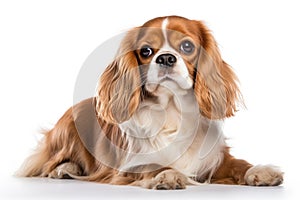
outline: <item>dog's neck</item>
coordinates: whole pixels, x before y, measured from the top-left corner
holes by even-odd
[[[178,86],[178,84],[172,81],[166,81],[162,83],[161,83],[153,93],[158,96],[157,97],[157,104],[159,104],[163,109],[167,109],[174,104],[174,109],[175,109],[180,113],[186,113],[190,112],[195,114],[199,114],[197,111],[199,110],[194,94],[193,90],[191,89],[183,89]]]
[[[163,84],[159,85],[153,93],[157,97],[145,99],[141,102],[137,110],[129,120],[119,125],[123,133],[127,135],[127,137],[134,137],[136,142],[137,141],[149,144],[136,148],[139,152],[136,153],[156,151],[166,147],[179,138],[188,137],[195,133],[198,125],[199,113],[198,105],[192,89],[186,90],[181,89],[177,84],[172,81],[165,81]]]

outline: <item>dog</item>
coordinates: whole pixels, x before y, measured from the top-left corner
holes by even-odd
[[[197,185],[203,183],[228,184],[258,186],[277,186],[283,182],[283,174],[278,167],[270,165],[253,165],[244,160],[234,158],[230,153],[222,129],[222,125],[225,118],[232,117],[237,110],[237,106],[243,102],[238,86],[238,79],[229,65],[222,59],[214,37],[203,22],[176,16],[167,16],[153,19],[140,26],[129,31],[123,39],[115,58],[107,67],[100,78],[95,97],[83,101],[68,109],[53,128],[46,132],[35,153],[26,160],[20,171],[20,176],[30,177],[71,178],[81,180],[120,185],[132,185],[152,189],[184,189],[188,185]]]

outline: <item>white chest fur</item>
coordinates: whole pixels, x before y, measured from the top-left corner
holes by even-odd
[[[127,170],[135,166],[155,164],[172,167],[191,177],[201,177],[215,170],[223,159],[222,153],[225,143],[220,126],[221,122],[208,120],[201,116],[199,112],[199,108],[193,93],[193,89],[183,90],[177,87],[176,84],[170,81],[167,81],[156,90],[160,97],[154,100],[146,100],[141,103],[138,110],[134,113],[133,118],[119,125],[121,129],[128,141],[129,148],[127,151],[127,156],[124,160],[120,170]]]

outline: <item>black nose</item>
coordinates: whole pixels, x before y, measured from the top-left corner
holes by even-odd
[[[159,55],[156,60],[156,63],[163,67],[173,67],[173,66],[176,62],[177,60],[175,56],[171,54],[161,54],[163,55]]]

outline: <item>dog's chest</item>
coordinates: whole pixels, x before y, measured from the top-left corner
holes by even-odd
[[[185,91],[184,93],[180,93],[175,95],[170,93],[166,93],[162,95],[157,99],[153,100],[146,100],[141,103],[138,109],[130,119],[119,125],[122,131],[129,139],[132,144],[131,148],[135,151],[148,153],[149,152],[158,151],[168,146],[180,138],[182,139],[196,132],[197,125],[198,127],[197,121],[199,117],[199,111],[198,106],[192,91]]]
[[[168,94],[155,101],[145,100],[139,107],[138,111],[133,115],[131,119],[121,124],[120,127],[128,142],[128,155],[123,164],[123,168],[129,168],[140,165],[146,165],[154,163],[165,166],[177,165],[179,169],[181,166],[180,158],[184,160],[184,165],[189,164],[186,162],[191,162],[190,158],[195,157],[201,144],[201,140],[202,136],[199,130],[200,116],[198,106],[192,91],[188,91],[175,95]]]
[[[158,101],[143,101],[136,113],[127,121],[121,124],[120,127],[128,144],[128,148],[126,158],[122,159],[121,170],[136,169],[137,166],[157,166],[151,164],[156,164],[160,166],[167,166],[178,170],[188,176],[202,178],[212,174],[220,164],[223,158],[223,149],[225,144],[225,140],[220,129],[220,123],[206,119],[200,115],[198,105],[193,93],[193,89],[188,91],[178,92],[173,95],[167,92],[163,91]],[[147,170],[157,170],[155,168]],[[140,172],[135,170],[133,172]]]

